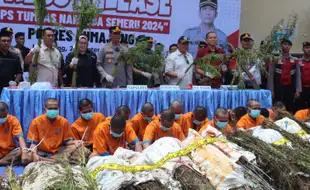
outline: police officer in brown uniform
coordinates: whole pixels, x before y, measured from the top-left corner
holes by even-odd
[[[127,51],[128,49],[120,44],[121,28],[118,26],[114,26],[109,28],[110,34],[110,43],[104,45],[100,48],[99,53],[97,59],[97,68],[101,78],[102,87],[125,87],[133,84],[132,73],[132,64],[128,64],[123,62],[117,61],[119,56],[122,51]]]

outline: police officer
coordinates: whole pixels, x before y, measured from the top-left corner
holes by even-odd
[[[15,38],[16,44],[17,45],[13,46],[21,51],[21,56],[22,54],[23,60],[24,60],[26,56],[27,56],[30,51],[30,49],[24,46],[25,40],[25,33],[23,32],[18,32],[15,34]],[[24,65],[24,72],[28,72],[28,65]]]
[[[97,68],[100,75],[100,79],[102,87],[126,87],[126,85],[133,85],[132,72],[132,65],[121,62],[117,60],[119,56],[122,51],[127,51],[128,49],[120,44],[121,32],[121,28],[118,26],[113,26],[109,28],[110,36],[110,43],[104,45],[100,48],[99,53],[97,59]]]
[[[284,38],[281,42],[282,56],[281,58],[276,60],[271,64],[269,68],[268,85],[268,89],[272,91],[274,97],[274,101],[280,101],[284,103],[288,111],[294,112],[295,110],[294,99],[300,97],[300,92],[302,91],[301,86],[301,75],[299,61],[297,58],[290,56],[290,50],[292,46],[292,42],[288,39]]]
[[[261,73],[259,68],[259,64],[263,64],[265,63],[259,60],[258,61],[252,62],[249,64],[248,71],[251,73],[255,80],[258,85],[261,85],[262,83],[262,78]],[[242,48],[247,50],[250,51],[255,51],[253,48],[254,42],[254,38],[249,33],[245,33],[240,36],[240,42],[242,46]],[[252,82],[251,81],[248,76],[245,77],[246,87],[249,88],[253,88]],[[244,74],[245,76],[245,73]]]
[[[301,95],[303,104],[304,105],[300,107],[300,109],[304,109],[307,108],[306,105],[310,105],[310,42],[304,42],[303,45],[303,53],[304,51],[303,59],[302,57],[299,61],[299,63],[301,70],[301,75],[302,91]]]
[[[16,53],[19,57],[22,70],[24,69],[24,60],[20,50],[16,48],[13,46],[11,46],[10,49],[11,52]],[[13,39],[13,29],[8,27],[5,27],[1,29],[1,32],[5,32],[3,33],[7,32],[10,36],[11,40]]]
[[[22,68],[21,70],[20,60],[19,56],[15,53],[9,50],[11,46],[11,41],[12,41],[10,32],[3,30],[4,31],[0,31],[0,94],[1,92],[3,87],[7,87],[8,85],[13,86],[14,86],[19,82],[20,82],[22,74]]]
[[[199,26],[190,28],[185,31],[183,35],[189,38],[190,40],[189,53],[190,53],[195,57],[197,52],[198,42],[200,41],[204,41],[205,37],[208,32],[212,31],[216,32],[219,46],[226,51],[228,51],[227,42],[227,36],[224,32],[220,30],[215,28],[214,23],[215,20],[218,14],[217,10],[218,6],[217,0],[200,0],[200,6],[199,14],[201,19],[201,23]]]

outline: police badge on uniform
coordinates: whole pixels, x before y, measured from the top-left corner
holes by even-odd
[[[108,63],[112,63],[113,57],[114,52],[112,48],[111,48],[109,49],[108,49],[106,53],[107,61]]]

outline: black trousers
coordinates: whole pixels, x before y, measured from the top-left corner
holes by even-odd
[[[295,99],[295,104],[296,110],[300,110],[310,108],[310,88],[303,88],[302,90],[301,97],[302,98],[300,98],[296,100]]]
[[[275,85],[274,87],[274,91],[275,95],[274,99],[275,103],[276,101],[280,101],[284,103],[286,107],[286,109],[290,112],[295,113],[296,109],[296,106],[294,105],[295,95],[296,90],[294,85],[283,86],[281,85]]]
[[[310,108],[309,105],[310,107],[310,87],[306,88],[308,87],[306,87],[302,89],[301,97],[303,102],[303,106],[304,105],[303,109]]]

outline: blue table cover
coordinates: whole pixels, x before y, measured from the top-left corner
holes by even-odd
[[[132,116],[139,112],[143,104],[147,102],[151,102],[154,105],[156,114],[159,114],[163,109],[167,109],[173,100],[181,100],[184,104],[184,112],[193,111],[196,106],[204,106],[207,108],[209,120],[211,119],[216,109],[222,107],[229,109],[241,106],[245,106],[248,99],[256,99],[260,101],[262,107],[267,108],[271,108],[272,104],[272,97],[270,91],[264,90],[208,90],[204,91],[198,90],[137,90],[115,89],[62,89],[40,90],[25,90],[4,88],[2,92],[0,101],[8,103],[9,107],[9,113],[17,117],[19,120],[23,128],[26,137],[31,120],[40,115],[43,114],[44,102],[47,98],[57,98],[60,103],[60,114],[68,119],[71,124],[79,117],[78,110],[78,101],[84,98],[88,98],[94,102],[94,111],[103,113],[106,116],[114,115],[116,108],[121,105],[126,105],[130,107]]]
[[[24,166],[13,166],[13,170],[14,170],[16,176],[18,177],[24,173]],[[7,179],[6,178],[6,171],[8,167],[9,166],[1,166],[0,169],[0,177]]]

